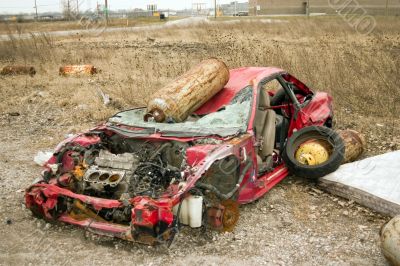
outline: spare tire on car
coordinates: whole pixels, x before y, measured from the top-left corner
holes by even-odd
[[[309,126],[293,133],[293,134],[287,141],[282,157],[287,167],[291,173],[297,176],[307,178],[316,179],[335,171],[341,164],[343,160],[345,152],[345,145],[340,135],[330,128],[319,126]]]

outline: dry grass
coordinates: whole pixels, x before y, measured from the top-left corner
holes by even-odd
[[[16,36],[10,34],[9,37],[10,41],[0,42],[0,62],[12,62],[18,59],[23,62],[28,64],[33,60],[39,59],[41,61],[53,60],[51,52],[52,48],[54,44],[53,39],[45,33],[41,33],[37,35],[30,34],[30,38],[24,39],[19,38],[20,34]]]
[[[11,33],[16,34],[34,32],[49,32],[53,31],[74,30],[81,30],[86,28],[85,24],[80,22],[78,18],[77,20],[65,21],[44,21],[36,22],[32,21],[24,22],[0,22],[0,34],[6,34]],[[109,20],[108,27],[130,27],[135,26],[152,24],[159,23],[164,23],[167,21],[160,21],[160,17],[139,17],[135,18],[114,18]],[[171,21],[180,18],[176,17],[171,17],[167,20]]]
[[[167,82],[182,73],[201,60],[211,57],[222,58],[231,68],[243,66],[277,66],[287,70],[314,89],[330,92],[334,97],[338,124],[342,127],[351,127],[390,139],[396,136],[399,124],[400,96],[398,77],[400,76],[400,39],[399,35],[400,21],[395,18],[377,18],[377,26],[373,33],[368,36],[359,35],[337,16],[323,18],[292,18],[280,23],[268,23],[264,20],[243,20],[239,23],[234,21],[199,25],[192,27],[171,27],[161,30],[110,33],[97,37],[88,37],[76,36],[60,40],[53,40],[44,35],[40,38],[18,41],[0,42],[0,61],[32,64],[39,68],[38,74],[33,78],[23,77],[1,78],[0,86],[2,99],[8,99],[0,103],[0,112],[21,110],[21,104],[28,104],[32,93],[44,91],[50,95],[39,101],[46,100],[48,108],[57,111],[59,123],[70,124],[103,119],[120,109],[145,104],[150,94]],[[103,71],[94,77],[69,78],[59,77],[57,71],[60,64],[91,63]],[[113,105],[104,108],[97,94],[98,88],[110,94],[114,101]],[[386,125],[381,129],[372,129],[376,122]]]

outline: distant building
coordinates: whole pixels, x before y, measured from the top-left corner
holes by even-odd
[[[39,17],[38,15],[38,20],[42,20],[46,21],[53,20],[55,19],[53,15],[40,15]]]
[[[209,13],[209,9],[207,8],[207,4],[204,2],[194,2],[196,1],[192,2],[192,6],[191,15],[194,16],[207,16]]]
[[[359,13],[365,11],[371,15],[381,15],[386,14],[386,1],[380,0],[341,0],[337,1],[327,0],[255,0],[249,0],[249,14],[252,15],[291,14],[307,14],[307,8],[309,13],[318,13],[335,14],[342,5],[346,5],[346,9],[351,13]],[[400,15],[400,0],[388,0],[388,15]]]
[[[186,9],[182,10],[177,10],[176,12],[176,16],[191,16],[193,12],[193,10],[191,9]]]
[[[249,8],[249,3],[247,2],[242,2],[234,1],[228,4],[222,4],[219,6],[219,10],[221,11],[223,15],[230,16],[236,16],[242,14],[247,13]]]

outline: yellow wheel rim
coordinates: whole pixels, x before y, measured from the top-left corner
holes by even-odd
[[[321,164],[325,162],[329,159],[330,153],[329,144],[322,140],[310,140],[300,145],[295,154],[295,157],[297,161],[303,164],[312,166]]]

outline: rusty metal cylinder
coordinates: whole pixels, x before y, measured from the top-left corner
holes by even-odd
[[[341,130],[337,131],[343,140],[345,145],[345,151],[343,163],[347,163],[352,162],[358,159],[362,154],[366,148],[366,142],[364,136],[360,133],[354,130],[346,129],[348,130]]]
[[[30,66],[6,66],[2,68],[0,72],[0,75],[27,75],[34,76],[36,73],[36,71],[34,67]]]
[[[66,66],[60,67],[59,72],[59,74],[64,76],[71,75],[92,75],[96,73],[97,73],[97,68],[92,65],[68,65]]]
[[[391,265],[400,266],[400,215],[395,217],[382,227],[380,234],[381,244],[381,248],[382,252]]]
[[[152,118],[157,122],[163,122],[171,120],[175,122],[182,122],[191,114],[221,90],[227,83],[229,79],[229,70],[225,63],[217,59],[209,59],[202,62],[152,95],[147,106],[147,113],[144,118],[146,121]]]

